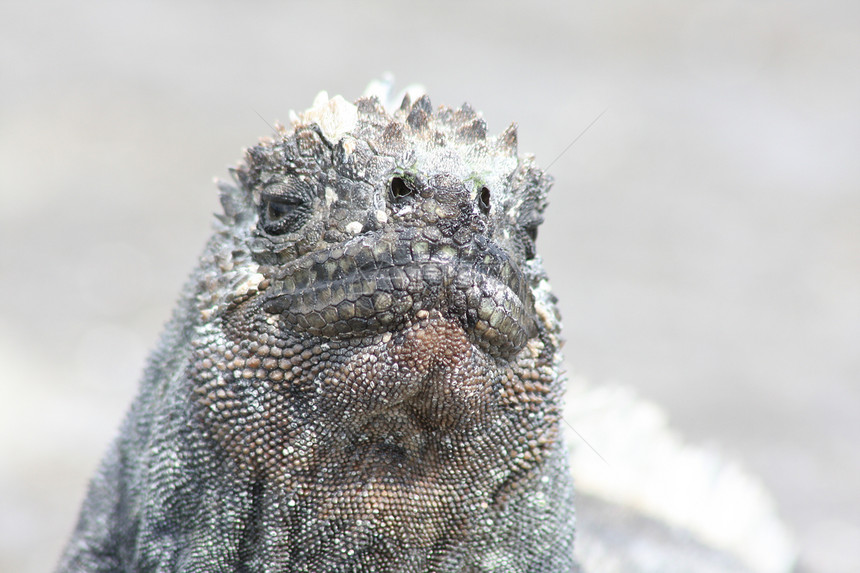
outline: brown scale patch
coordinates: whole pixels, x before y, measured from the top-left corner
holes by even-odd
[[[458,323],[425,312],[420,322],[352,356],[328,381],[332,386],[325,393],[350,395],[351,403],[341,414],[343,437],[338,446],[319,450],[312,461],[318,476],[325,476],[316,482],[324,492],[316,502],[319,517],[326,519],[350,519],[376,524],[378,530],[409,545],[430,546],[445,536],[454,537],[468,530],[468,524],[488,507],[487,499],[493,489],[486,466],[477,463],[486,449],[485,444],[473,443],[471,436],[486,422],[488,405],[493,402],[486,366]]]
[[[364,403],[365,411],[356,415],[371,418],[384,416],[394,410],[403,411],[415,418],[415,423],[432,430],[467,430],[481,425],[488,405],[495,400],[490,391],[492,380],[487,376],[491,366],[483,355],[476,353],[466,334],[458,322],[442,318],[438,312],[426,312],[418,313],[423,319],[381,345],[358,354],[342,368],[337,379],[348,380],[367,392],[367,382],[373,383],[374,389],[365,395],[372,400]]]
[[[551,371],[537,367],[544,357],[521,354],[520,364],[505,366],[475,347],[460,324],[434,311],[422,311],[403,330],[358,340],[287,342],[280,339],[278,325],[260,325],[249,337],[230,344],[221,339],[199,342],[190,375],[196,381],[200,416],[209,434],[240,470],[280,485],[284,506],[329,523],[348,523],[347,527],[366,528],[408,547],[431,547],[443,540],[453,541],[474,529],[474,523],[504,505],[508,490],[537,466],[556,437],[557,418],[536,425],[527,417],[542,410],[555,392]]]

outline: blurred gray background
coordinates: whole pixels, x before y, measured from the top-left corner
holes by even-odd
[[[0,451],[0,571],[31,572],[50,570],[72,525],[87,482],[135,391],[140,370],[207,235],[217,200],[213,180],[241,157],[241,149],[271,131],[264,121],[288,120],[288,109],[306,109],[319,89],[355,99],[370,79],[392,71],[400,84],[423,82],[435,104],[473,103],[495,133],[517,120],[521,146],[546,166],[605,108],[606,114],[551,167],[556,183],[539,245],[562,305],[571,371],[595,382],[624,382],[665,407],[681,432],[739,458],[770,487],[802,550],[801,571],[860,571],[860,69],[860,3],[829,1],[433,2],[5,2],[0,8]]]

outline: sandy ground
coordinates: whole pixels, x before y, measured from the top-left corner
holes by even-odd
[[[551,167],[557,181],[539,245],[562,305],[572,372],[596,382],[624,382],[665,407],[681,432],[738,458],[767,483],[798,540],[802,571],[857,572],[860,555],[860,175],[860,4],[852,1],[560,2],[415,3],[393,2],[4,2],[0,8],[0,470],[0,571],[49,571],[71,527],[87,481],[135,391],[140,369],[208,233],[211,213],[218,209],[212,177],[222,175],[275,119],[308,106],[318,89],[356,98],[370,79],[391,70],[401,83],[424,83],[435,104],[473,103],[496,133],[515,120],[520,124],[520,146],[546,166],[603,110],[605,115]],[[588,436],[599,450],[601,436]]]

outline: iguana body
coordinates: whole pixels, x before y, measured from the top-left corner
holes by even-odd
[[[425,96],[390,113],[373,97],[350,103],[322,97],[288,129],[248,150],[244,164],[234,172],[236,185],[221,184],[224,211],[143,378],[141,390],[90,488],[76,529],[58,570],[62,572],[458,571],[562,572],[575,571],[573,491],[560,430],[562,382],[558,315],[534,242],[550,180],[528,157],[518,157],[514,126],[497,137],[487,136],[484,122],[470,107],[433,109]]]

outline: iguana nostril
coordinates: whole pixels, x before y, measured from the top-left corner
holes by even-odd
[[[491,193],[488,187],[484,186],[481,190],[479,197],[479,206],[481,210],[484,214],[488,214],[490,210],[490,197]]]
[[[402,177],[393,177],[390,183],[390,189],[391,195],[395,200],[411,195],[413,191]]]

